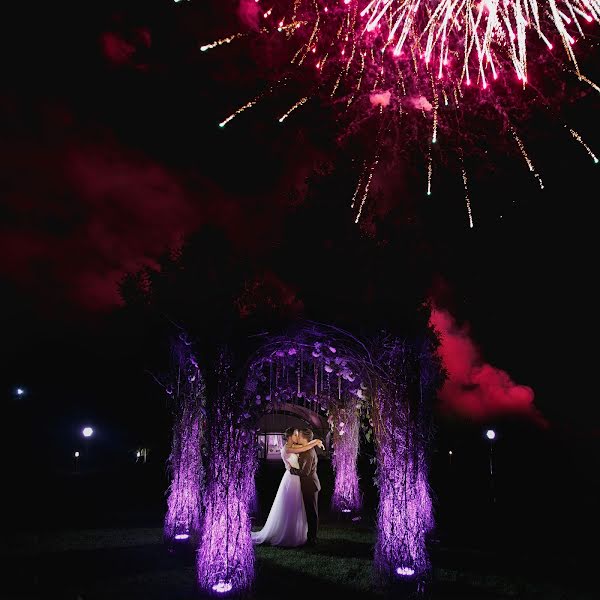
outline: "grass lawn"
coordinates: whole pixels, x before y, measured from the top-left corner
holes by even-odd
[[[161,528],[130,528],[69,531],[15,535],[2,544],[1,551],[6,573],[0,586],[0,597],[4,600],[55,598],[67,600],[136,600],[188,600],[199,597],[195,587],[194,556],[190,550],[169,554],[163,544]],[[365,527],[325,525],[319,530],[319,544],[313,548],[288,549],[256,547],[257,574],[254,598],[321,597],[374,600],[385,596],[376,590],[372,580],[373,531]],[[472,599],[483,600],[516,598],[554,600],[586,600],[596,596],[576,589],[575,585],[561,580],[559,572],[552,577],[542,573],[474,551],[438,548],[432,549],[433,581],[426,597],[433,599]],[[405,597],[396,590],[392,597]]]

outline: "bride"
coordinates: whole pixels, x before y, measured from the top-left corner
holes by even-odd
[[[283,435],[285,443],[281,450],[281,456],[286,468],[265,524],[260,531],[251,532],[253,544],[260,544],[267,543],[274,546],[293,547],[305,544],[307,539],[307,519],[301,490],[300,477],[292,475],[288,469],[292,467],[299,468],[298,454],[309,450],[318,445],[323,449],[322,441],[316,439],[304,445],[298,444],[298,429],[288,428]]]

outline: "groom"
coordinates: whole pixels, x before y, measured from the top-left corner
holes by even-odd
[[[317,473],[317,466],[318,460],[316,452],[314,448],[299,454],[299,469],[291,467],[289,472],[300,477],[302,494],[306,512],[308,528],[307,537],[307,545],[312,546],[316,545],[317,540],[318,518],[318,494],[321,488],[320,482]],[[306,444],[314,439],[314,435],[311,429],[302,429],[298,431],[299,444]]]

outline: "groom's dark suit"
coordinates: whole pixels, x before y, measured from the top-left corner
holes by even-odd
[[[317,473],[318,456],[313,448],[305,452],[299,454],[299,470],[291,466],[290,471],[292,474],[300,476],[302,494],[306,511],[308,527],[307,539],[308,543],[316,543],[318,524],[318,494],[321,489],[320,482]]]

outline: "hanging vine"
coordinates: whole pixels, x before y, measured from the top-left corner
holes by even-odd
[[[375,568],[380,581],[387,582],[400,578],[413,578],[424,582],[430,575],[430,562],[426,544],[427,533],[433,528],[434,522],[428,474],[428,455],[431,433],[429,413],[435,391],[441,379],[441,368],[435,350],[435,341],[430,335],[422,339],[408,340],[395,337],[384,338],[380,343],[380,361],[388,376],[379,385],[372,404],[372,417],[377,453],[376,480],[380,495],[377,522],[377,540],[375,550]]]

